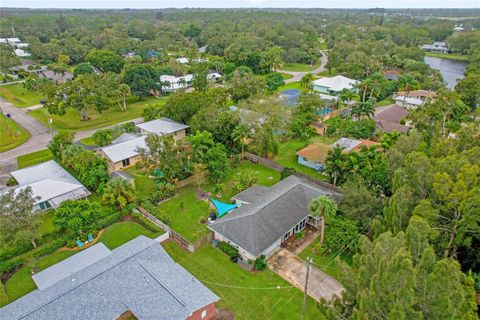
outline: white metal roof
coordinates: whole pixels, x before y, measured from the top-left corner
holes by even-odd
[[[176,122],[170,119],[165,118],[157,119],[139,124],[136,125],[137,127],[150,133],[160,134],[158,135],[168,134],[180,131],[189,127],[184,124]]]
[[[121,161],[125,159],[130,158],[139,154],[138,149],[142,148],[143,149],[148,149],[148,147],[145,140],[147,136],[140,136],[140,137],[129,140],[116,144],[104,147],[101,149],[105,154],[112,162],[116,162]]]
[[[189,59],[184,57],[180,57],[182,58],[177,58],[176,61],[182,64],[187,64],[189,61]]]
[[[39,289],[42,290],[75,273],[89,266],[111,254],[111,251],[101,242],[91,247],[84,250],[60,262],[32,276],[32,278]]]
[[[353,79],[352,79],[339,75],[332,77],[327,77],[315,80],[313,83],[315,85],[329,88],[330,90],[339,92],[343,90],[344,89],[351,89],[356,85],[358,81]]]
[[[394,100],[398,103],[396,104],[402,105],[405,101],[405,103],[410,105],[419,106],[423,104],[424,102],[422,99],[409,97],[405,98],[404,96],[396,96]]]
[[[58,164],[53,159],[44,163],[15,171],[10,173],[20,185],[16,188],[16,192],[19,192],[27,187],[31,187],[32,191],[32,196],[35,200],[35,204],[50,200],[57,197],[70,193],[77,190],[83,190],[82,194],[88,195],[89,194],[85,187]],[[72,197],[65,197],[65,200]]]
[[[340,139],[333,143],[332,145],[333,147],[337,147],[339,146],[344,147],[344,151],[348,152],[353,149],[361,143],[361,141],[353,139],[345,138],[340,138]]]

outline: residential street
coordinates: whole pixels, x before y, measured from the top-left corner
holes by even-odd
[[[286,83],[296,82],[301,80],[304,75],[308,73],[312,73],[314,75],[326,70],[325,66],[328,62],[328,58],[326,54],[322,52],[322,55],[320,59],[320,66],[314,70],[313,71],[305,72],[298,72],[282,70],[278,70],[278,72],[292,75],[293,77],[283,81]]]
[[[287,281],[298,288],[303,291],[305,282],[306,270],[306,262],[291,252],[285,249],[282,249],[267,261],[268,268],[279,275]],[[328,301],[332,300],[335,295],[340,296],[344,289],[338,281],[311,265],[310,270],[307,294],[317,301],[324,299]]]

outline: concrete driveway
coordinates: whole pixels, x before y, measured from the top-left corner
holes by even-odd
[[[267,261],[268,268],[279,275],[293,285],[303,291],[305,282],[307,263],[293,253],[283,248],[279,251]],[[310,297],[317,301],[324,299],[328,301],[332,300],[335,295],[339,297],[344,289],[338,281],[311,265],[310,268],[309,280],[307,292]]]
[[[304,75],[308,73],[313,73],[311,74],[315,75],[327,69],[325,67],[328,61],[328,58],[326,54],[322,52],[322,55],[320,59],[320,66],[314,70],[313,71],[305,72],[299,72],[283,70],[278,70],[277,72],[288,74],[293,76],[292,78],[284,80],[285,83],[297,82],[301,80]]]

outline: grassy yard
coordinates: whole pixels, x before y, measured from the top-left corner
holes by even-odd
[[[328,71],[330,70],[326,70],[322,71],[316,74],[316,76],[328,77],[332,77],[337,75],[339,74],[338,71],[334,70]]]
[[[280,73],[283,79],[283,80],[287,80],[288,79],[293,78],[293,75],[285,73]]]
[[[46,149],[24,155],[18,157],[17,160],[17,165],[18,169],[24,168],[27,167],[44,162],[48,161],[53,159],[53,155],[51,153],[49,149]]]
[[[88,138],[84,138],[80,139],[80,142],[85,145],[90,146],[96,146],[95,141],[94,143],[93,137],[86,137]]]
[[[33,271],[38,272],[47,268],[79,252],[70,250],[60,251],[60,250],[53,253],[37,259],[35,259],[27,263],[7,280],[5,289],[8,299],[5,303],[8,303],[15,300],[31,291],[35,290],[36,286],[31,277]],[[100,239],[109,249],[113,249],[127,242],[140,235],[144,235],[149,237],[153,237],[157,235],[146,229],[138,223],[127,221],[126,221],[113,224],[105,229]]]
[[[280,92],[281,92],[288,89],[292,89],[303,90],[302,86],[301,86],[300,82],[290,82],[292,83],[288,83],[279,87],[277,91]]]
[[[39,222],[40,222],[39,229],[39,233],[42,235],[48,234],[56,231],[56,227],[53,223],[53,221],[55,216],[55,212],[54,210],[50,210],[45,212],[37,214]]]
[[[340,259],[348,264],[352,264],[352,256],[347,254],[342,253],[337,258],[337,255],[333,253],[324,255],[320,255],[314,251],[314,246],[320,241],[317,239],[309,245],[305,250],[300,253],[299,257],[305,260],[308,256],[313,259],[313,263],[322,271],[336,279],[340,279],[339,275],[340,273],[338,259]],[[327,229],[328,232],[328,226]]]
[[[220,301],[216,303],[218,307],[230,310],[234,315],[236,319],[301,319],[303,293],[295,288],[278,289],[277,286],[284,287],[291,285],[269,270],[258,272],[247,272],[235,264],[229,261],[228,257],[219,250],[207,245],[190,254],[183,251],[176,243],[168,242],[163,245],[173,259],[185,268],[220,297]],[[308,298],[305,319],[313,319],[320,320],[325,318],[320,309],[313,300]]]
[[[144,108],[147,104],[160,103],[165,103],[167,98],[166,97],[156,98],[151,97],[141,101],[135,101],[131,100],[127,107],[127,111],[123,112],[118,106],[112,106],[111,108],[100,113],[94,110],[90,110],[88,114],[90,118],[88,121],[81,121],[79,113],[75,110],[71,109],[63,116],[55,115],[48,115],[47,110],[43,108],[31,111],[30,115],[48,126],[48,117],[53,119],[52,127],[57,130],[84,130],[100,128],[121,122],[137,118],[142,116]]]
[[[29,90],[24,87],[22,83],[16,83],[12,84],[0,86],[0,96],[14,105],[21,108],[28,107],[39,104],[42,97],[39,93]]]
[[[134,178],[137,196],[140,198],[151,193],[155,190],[155,182],[150,178],[144,175],[141,171],[137,169],[133,166],[122,171],[124,171]]]
[[[308,64],[296,63],[288,63],[290,64],[285,64],[283,68],[282,69],[287,71],[296,72],[305,72],[312,71],[319,67],[321,63],[317,63],[313,65]]]
[[[452,53],[448,53],[430,52],[426,52],[425,55],[429,57],[432,57],[446,59],[460,61],[468,61],[470,56],[458,54]]]
[[[387,106],[395,103],[395,100],[390,96],[385,99],[377,103],[377,106]]]
[[[7,117],[0,113],[0,152],[4,152],[12,149],[22,144],[28,140],[30,136],[30,134],[13,120]]]
[[[199,221],[203,219],[207,219],[210,211],[207,201],[196,199],[196,187],[191,185],[178,189],[178,196],[159,205],[158,208],[161,214],[167,216],[170,222],[170,227],[190,241],[195,241],[208,233],[207,227]],[[258,173],[258,184],[270,186],[276,183],[280,180],[280,173],[272,169],[246,161],[244,161],[233,171],[223,184],[223,188],[222,196],[219,200],[225,202],[229,202],[234,193],[232,190],[232,182],[237,174],[243,169],[251,169]],[[202,190],[211,192],[214,198],[218,198],[215,194],[215,184],[207,184],[202,186]]]
[[[323,136],[314,135],[308,142],[299,140],[300,139],[294,139],[280,143],[278,155],[273,159],[278,163],[286,167],[294,168],[298,172],[320,179],[324,179],[324,175],[311,168],[301,165],[297,161],[296,152],[301,149],[314,142],[320,142],[330,144],[334,141],[333,140]]]

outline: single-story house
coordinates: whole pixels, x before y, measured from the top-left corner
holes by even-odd
[[[321,143],[313,143],[296,152],[297,158],[297,162],[302,165],[309,167],[316,170],[323,170],[324,168],[325,161],[328,155],[328,152],[332,149],[330,145],[325,144]]]
[[[211,72],[207,74],[207,81],[216,82],[221,80],[223,76],[220,73],[216,72]]]
[[[174,92],[178,90],[190,87],[193,79],[193,75],[191,74],[187,74],[185,75],[180,77],[176,77],[171,75],[161,75],[160,78],[160,84],[162,88],[162,91],[167,92]]]
[[[6,43],[14,45],[18,43],[21,43],[21,40],[18,38],[14,37],[12,38],[0,38],[0,43]]]
[[[158,241],[140,236],[111,251],[102,243],[96,244],[32,276],[38,288],[0,309],[0,319],[19,320],[40,320],[61,319],[65,320],[88,319],[105,320],[134,318],[141,320],[158,319],[181,320],[211,320],[215,314],[215,304],[220,298],[171,258]]]
[[[140,134],[151,134],[153,133],[159,135],[173,134],[176,140],[183,139],[186,135],[186,130],[188,127],[187,125],[177,122],[167,118],[161,118],[142,123],[136,125],[136,127],[140,129]]]
[[[189,59],[185,57],[182,57],[174,59],[176,60],[176,62],[183,64],[187,64],[189,63]]]
[[[22,49],[16,48],[18,49],[14,49],[14,52],[17,57],[27,57],[31,56],[31,54]]]
[[[83,185],[58,164],[54,159],[46,162],[11,172],[11,176],[15,179],[18,184],[15,190],[18,192],[30,186],[34,202],[33,211],[50,209],[51,208],[57,208],[64,200],[75,200],[87,197],[90,193]]]
[[[400,105],[396,104],[380,107],[375,108],[375,113],[373,119],[375,120],[377,127],[381,130],[385,132],[391,132],[396,131],[400,133],[409,131],[409,127],[400,123],[408,116],[408,111]]]
[[[313,89],[318,92],[322,94],[331,95],[338,95],[341,91],[345,89],[350,90],[354,89],[358,82],[357,80],[352,79],[339,75],[332,77],[327,77],[319,79],[313,81]]]
[[[427,45],[422,46],[422,49],[426,51],[435,52],[446,53],[450,52],[450,50],[446,42],[434,42],[433,45],[425,44]]]
[[[332,148],[338,147],[342,147],[344,153],[354,152],[358,152],[362,150],[363,147],[367,147],[367,148],[378,144],[378,143],[370,140],[362,139],[359,140],[347,138],[340,138],[340,139],[336,141],[332,144]]]
[[[135,125],[140,132],[139,134],[126,133],[114,140],[110,145],[100,148],[99,151],[109,162],[109,167],[111,171],[116,171],[133,165],[141,160],[140,149],[148,149],[146,138],[149,134],[154,134],[161,135],[172,134],[176,140],[183,139],[186,135],[186,130],[188,126],[166,118],[161,118]]]
[[[294,176],[290,176],[270,187],[264,187],[254,186],[233,197],[239,207],[211,223],[207,227],[214,232],[214,239],[221,241],[225,241],[238,249],[241,258],[254,260],[263,254],[267,259],[280,249],[281,244],[291,236],[303,230],[307,224],[318,227],[320,219],[310,215],[309,204],[311,200],[324,194],[339,202],[342,194],[310,183],[303,179]]]
[[[58,73],[51,70],[41,70],[37,73],[39,77],[48,79],[52,81],[57,85],[60,85],[66,83],[66,82],[71,80],[74,78],[74,74],[70,72],[68,72]]]
[[[436,95],[436,93],[432,91],[422,90],[414,90],[409,92],[403,91],[394,93],[393,98],[398,106],[400,105],[408,109],[414,109],[422,105],[427,101],[434,98]]]

